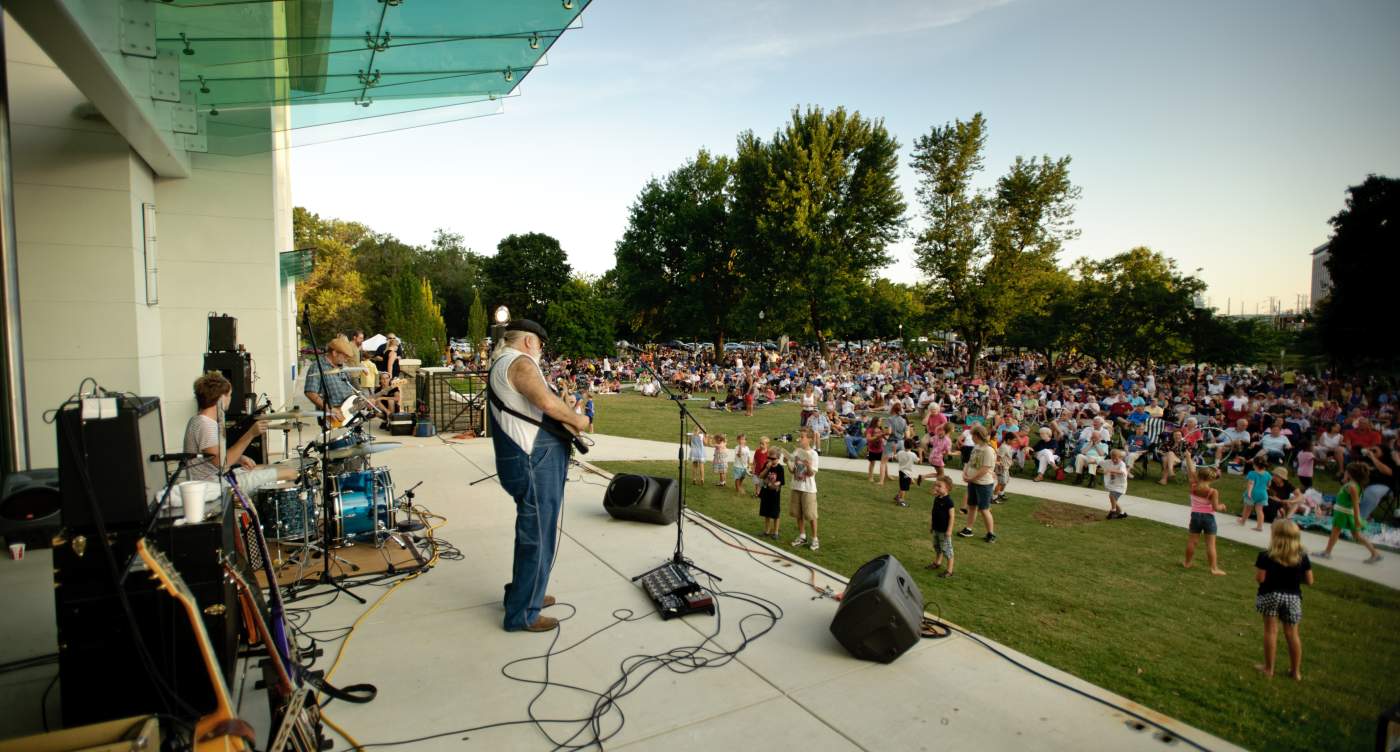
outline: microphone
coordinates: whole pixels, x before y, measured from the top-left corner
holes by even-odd
[[[155,462],[188,461],[200,458],[202,455],[198,453],[190,453],[183,452],[179,453],[155,454],[150,455],[149,462]]]

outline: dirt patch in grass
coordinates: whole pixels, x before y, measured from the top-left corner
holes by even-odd
[[[1051,501],[1041,501],[1032,514],[1033,518],[1045,526],[1061,528],[1071,527],[1099,522],[1104,520],[1104,513],[1099,511],[1075,505]]]

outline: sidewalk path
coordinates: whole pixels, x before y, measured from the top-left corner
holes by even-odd
[[[1314,565],[1344,572],[1395,589],[1400,589],[1400,554],[1386,553],[1382,561],[1369,565],[1363,563],[1369,554],[1357,543],[1340,540],[1334,549],[1332,560],[1313,558]],[[591,462],[605,461],[676,460],[678,448],[674,444],[598,434],[593,436],[596,446],[583,458]],[[1107,512],[1107,497],[1103,489],[1089,489],[1052,482],[1037,482],[1013,477],[1007,490],[1012,493],[1094,508]],[[1186,529],[1189,518],[1188,506],[1125,494],[1119,504],[1129,515]],[[1236,523],[1237,517],[1230,514],[1216,514],[1220,537],[1262,549],[1268,547],[1269,530],[1257,531],[1250,525],[1241,526]],[[867,469],[866,461],[823,455],[821,468],[865,473]],[[1311,552],[1324,550],[1327,536],[1305,530],[1302,535],[1305,548]],[[961,485],[961,474],[955,471],[950,476],[954,483]],[[1130,481],[1130,491],[1133,483],[1151,481]]]

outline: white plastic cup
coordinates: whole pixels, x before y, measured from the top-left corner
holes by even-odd
[[[18,542],[9,544],[10,555],[13,560],[22,560],[24,557],[26,549],[26,544],[22,542]]]
[[[188,481],[180,484],[179,489],[184,512],[184,519],[187,524],[202,522],[205,513],[206,481]]]

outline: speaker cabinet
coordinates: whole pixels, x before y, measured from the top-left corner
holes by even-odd
[[[886,554],[872,560],[858,569],[849,582],[830,628],[832,634],[855,658],[890,663],[918,642],[922,623],[923,603],[921,592],[911,576],[894,556]]]
[[[609,484],[604,501],[604,507],[613,518],[665,525],[676,523],[679,513],[679,488],[675,479],[650,476],[619,474]]]
[[[106,524],[113,527],[144,523],[150,505],[164,487],[167,479],[165,462],[150,462],[150,456],[165,453],[159,398],[123,396],[117,399],[117,414],[112,418],[83,420],[80,406],[71,405],[59,411],[57,418],[59,485],[63,523],[66,527],[87,529],[95,524],[92,503],[82,476],[86,473],[99,510]]]
[[[234,352],[237,348],[237,339],[236,332],[237,318],[226,315],[211,315],[208,319],[208,352]]]
[[[250,355],[245,352],[219,352],[204,353],[204,372],[219,372],[231,382],[232,392],[228,414],[232,416],[242,416],[252,412],[254,396],[253,392],[252,365]]]

